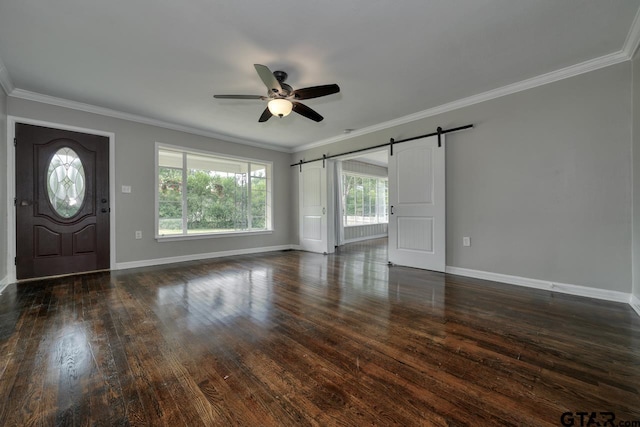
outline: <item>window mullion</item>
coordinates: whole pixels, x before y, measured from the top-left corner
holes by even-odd
[[[186,235],[188,232],[187,228],[188,224],[187,217],[188,219],[187,184],[187,154],[183,152],[182,155],[183,159],[182,170],[182,203],[183,207],[182,212],[182,223],[183,235]]]
[[[378,178],[376,178],[375,181],[376,204],[376,218],[375,222],[380,224],[380,209],[379,209],[381,197],[380,196],[380,181],[382,181]]]
[[[372,204],[371,195],[371,191],[372,179],[368,179],[367,194],[369,195],[368,200],[368,216],[367,214],[368,220],[368,224],[371,224],[372,211],[371,208]]]
[[[248,168],[248,174],[247,197],[247,222],[248,230],[252,230],[252,199],[251,195],[252,181],[252,170],[251,168],[252,166],[250,162],[247,164]]]
[[[377,211],[378,223],[383,223],[384,219],[384,199],[385,201],[384,194],[384,184],[383,179],[379,178],[377,184]]]

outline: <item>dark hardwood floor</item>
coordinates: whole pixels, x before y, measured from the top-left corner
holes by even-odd
[[[629,306],[456,276],[386,265],[385,240],[350,245],[329,256],[290,251],[61,278],[8,286],[0,297],[0,425],[164,425],[168,426],[373,425],[573,425],[587,425],[590,416],[602,423],[614,414],[616,422],[640,420],[640,319]]]

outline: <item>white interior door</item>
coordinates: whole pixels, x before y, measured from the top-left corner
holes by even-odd
[[[322,162],[314,162],[303,165],[302,170],[299,174],[299,179],[300,245],[302,250],[321,253],[329,253],[328,245],[327,200],[327,181],[328,173],[327,168],[323,168]]]
[[[393,155],[389,155],[389,199],[390,209],[388,233],[388,253],[389,261],[394,264],[444,272],[445,268],[445,159],[444,136],[442,136],[443,145],[439,149],[437,136],[397,144],[393,146]]]

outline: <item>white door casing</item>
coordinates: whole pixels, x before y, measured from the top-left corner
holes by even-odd
[[[399,265],[445,272],[445,159],[444,136],[441,137],[442,147],[438,147],[438,137],[434,136],[393,145],[393,155],[389,155],[389,199],[390,209],[388,233],[388,252],[389,262]]]

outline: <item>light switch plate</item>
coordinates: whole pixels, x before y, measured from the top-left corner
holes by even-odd
[[[132,190],[131,186],[125,185],[123,185],[122,188],[122,193],[131,193],[132,191]]]

